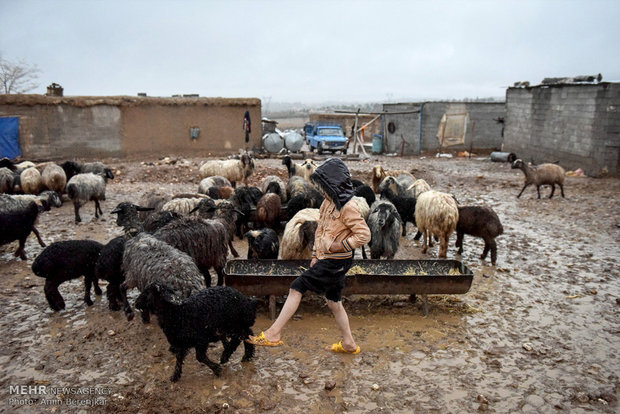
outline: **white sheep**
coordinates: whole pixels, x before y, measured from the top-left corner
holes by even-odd
[[[555,190],[555,184],[558,184],[560,188],[562,197],[565,197],[563,189],[563,185],[565,176],[565,170],[560,166],[555,164],[547,163],[534,166],[529,166],[520,159],[516,159],[512,164],[512,168],[522,170],[525,176],[525,181],[522,189],[517,198],[521,196],[526,187],[533,183],[537,187],[538,199],[540,199],[540,185],[551,185],[551,192],[549,198],[552,198]]]
[[[42,174],[42,180],[43,184],[48,190],[55,191],[60,194],[64,191],[67,181],[66,173],[61,167],[54,163],[50,163],[44,167]]]
[[[166,203],[161,207],[161,211],[171,211],[177,213],[181,215],[189,215],[191,211],[195,209],[198,205],[201,200],[209,197],[205,195],[204,197],[178,198],[174,198]]]
[[[449,194],[433,190],[422,193],[416,201],[415,215],[416,223],[418,230],[424,234],[422,253],[426,253],[429,246],[433,246],[431,239],[433,235],[439,237],[440,241],[440,245],[439,258],[446,258],[449,238],[451,234],[455,231],[459,217],[457,204],[453,196]]]
[[[237,182],[243,181],[242,182],[247,183],[247,179],[252,173],[254,169],[254,162],[248,153],[244,153],[240,159],[220,160],[212,160],[206,162],[200,167],[199,172],[201,179],[208,177],[219,175],[225,177],[231,182],[233,187],[235,187]]]
[[[103,214],[99,202],[105,200],[106,183],[103,176],[92,173],[75,174],[68,182],[66,186],[67,192],[74,205],[75,217],[75,223],[81,222],[81,218],[79,214],[80,207],[90,201],[95,201],[95,218],[98,218],[100,214]]]
[[[43,183],[42,178],[40,173],[36,167],[28,167],[21,172],[20,176],[20,180],[22,191],[26,194],[32,194],[36,195],[40,193],[43,187]]]
[[[297,212],[293,218],[286,224],[281,243],[280,255],[280,259],[286,260],[307,259],[311,259],[314,240],[314,234],[319,218],[319,209],[306,208]]]

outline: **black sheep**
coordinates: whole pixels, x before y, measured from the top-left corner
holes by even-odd
[[[235,221],[235,226],[236,230],[235,233],[239,239],[243,239],[243,234],[249,229],[248,225],[252,208],[256,206],[256,204],[262,195],[260,188],[243,186],[241,187],[237,187],[230,199],[235,208],[239,210],[242,214],[237,217]],[[256,188],[260,193],[259,197],[256,192],[251,188]],[[235,234],[231,234],[231,242]],[[234,256],[238,257],[235,250]],[[231,249],[232,252],[235,249]]]
[[[273,229],[265,228],[266,229],[250,231],[244,234],[248,241],[248,252],[247,259],[277,259],[279,251],[279,242],[277,234]]]
[[[307,196],[303,194],[299,194],[294,196],[295,197],[290,198],[286,206],[286,212],[289,219],[293,217],[300,211],[306,208],[310,208],[311,201]]]
[[[374,192],[370,186],[363,184],[354,188],[354,193],[356,196],[363,197],[366,201],[369,207],[376,201],[376,196]]]
[[[0,195],[0,245],[2,245],[18,240],[20,245],[15,252],[15,256],[20,257],[23,261],[27,259],[24,249],[26,240],[32,231],[34,233],[41,247],[45,247],[45,244],[41,238],[39,233],[35,227],[40,208],[35,201],[19,200],[14,199],[7,195]],[[49,204],[42,202],[44,209],[49,211]]]
[[[490,207],[474,206],[458,206],[459,216],[456,228],[457,234],[456,244],[455,245],[458,249],[458,254],[463,253],[463,243],[464,235],[466,234],[482,238],[485,244],[483,252],[479,259],[484,260],[490,249],[491,253],[491,262],[495,266],[497,257],[497,246],[494,238],[503,234],[503,227],[496,213]]]
[[[125,276],[122,268],[123,256],[126,240],[125,236],[119,236],[109,241],[102,249],[95,266],[95,275],[97,279],[102,279],[108,282],[106,294],[110,311],[119,311],[122,303],[124,310],[127,315],[132,313],[131,307],[126,297],[121,291],[120,286],[125,280]]]
[[[136,300],[136,307],[144,311],[147,310],[157,315],[159,325],[162,329],[170,345],[170,351],[176,355],[176,367],[170,381],[176,382],[180,379],[184,359],[191,348],[195,348],[197,361],[207,365],[217,377],[221,374],[222,368],[220,364],[226,363],[239,345],[253,333],[251,328],[254,324],[256,317],[256,302],[232,288],[221,286],[206,288],[183,300],[175,298],[173,291],[165,286],[154,283],[146,287]],[[209,344],[222,340],[224,347],[219,364],[209,359],[207,352]],[[255,346],[244,341],[244,355],[241,361],[247,361],[254,357]]]
[[[366,185],[365,183],[360,180],[355,179],[351,179],[351,180],[354,190],[358,188],[359,187]]]
[[[411,222],[416,227],[415,213],[416,199],[412,197],[397,196],[390,188],[386,187],[381,190],[381,198],[390,201],[396,208],[401,219],[402,225],[402,236],[406,236],[406,226],[407,222]]]
[[[85,275],[85,290],[84,301],[90,307],[93,303],[90,297],[90,290],[93,283],[95,292],[98,296],[102,293],[95,275],[95,265],[103,247],[101,243],[90,240],[67,240],[53,243],[42,251],[32,264],[32,270],[35,275],[46,279],[44,290],[46,298],[50,306],[55,312],[65,308],[65,303],[58,289],[59,285],[64,282]]]

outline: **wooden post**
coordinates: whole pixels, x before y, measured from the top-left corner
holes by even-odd
[[[354,143],[353,150],[354,154],[358,153],[358,133],[359,135],[358,128],[358,123],[359,113],[361,108],[358,108],[358,110],[355,115],[354,128],[354,133],[352,138]]]

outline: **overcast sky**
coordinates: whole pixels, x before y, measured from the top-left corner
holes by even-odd
[[[0,0],[0,53],[4,59],[35,64],[40,68],[39,87],[31,93],[44,93],[51,82],[62,84],[66,95],[134,95],[144,91],[150,96],[197,93],[209,97],[255,97],[275,102],[372,101],[401,101],[423,99],[456,99],[482,97],[504,97],[506,87],[519,80],[539,84],[543,78],[602,74],[605,81],[620,80],[620,0],[506,1],[339,1],[250,1],[24,0]]]

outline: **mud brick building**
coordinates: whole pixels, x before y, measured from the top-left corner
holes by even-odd
[[[17,137],[24,159],[59,159],[109,157],[125,157],[177,155],[196,156],[216,155],[236,152],[240,149],[260,146],[261,126],[261,100],[256,98],[217,98],[183,97],[162,98],[138,96],[88,97],[66,97],[35,95],[0,95],[0,120],[17,119]],[[245,111],[249,111],[253,127],[247,144],[243,124]]]

